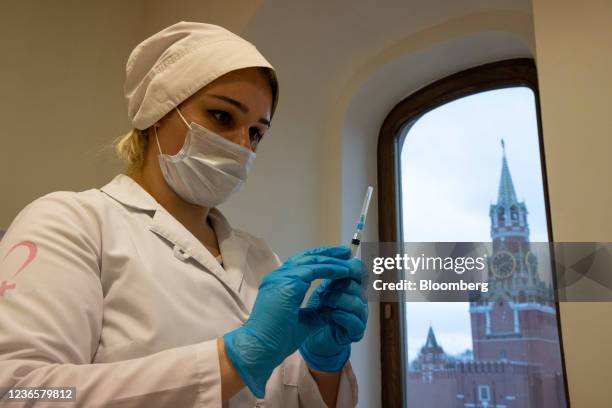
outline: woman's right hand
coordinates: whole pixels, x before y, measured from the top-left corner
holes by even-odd
[[[349,261],[350,249],[344,246],[336,247],[319,247],[310,249],[291,257],[277,269],[266,276],[259,287],[259,291],[249,318],[242,326],[225,334],[223,338],[228,356],[244,382],[256,397],[264,399],[266,383],[272,372],[285,358],[297,350],[309,334],[326,324],[319,311],[312,308],[300,308],[311,282],[316,279],[337,279],[346,278],[361,279],[362,270]]]

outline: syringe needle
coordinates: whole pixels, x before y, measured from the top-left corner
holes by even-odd
[[[351,256],[355,257],[357,253],[361,240],[362,236],[362,232],[364,227],[371,198],[373,190],[373,186],[368,186],[365,197],[363,203],[361,211],[351,242]]]

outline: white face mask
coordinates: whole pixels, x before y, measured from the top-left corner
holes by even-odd
[[[232,142],[194,122],[189,125],[179,110],[176,109],[182,119],[189,128],[184,144],[180,151],[174,156],[162,153],[157,136],[156,128],[154,127],[158,146],[160,153],[158,157],[162,173],[166,181],[173,190],[187,202],[204,207],[213,207],[226,201],[231,194],[239,190],[246,181],[251,166],[256,155],[251,150]]]

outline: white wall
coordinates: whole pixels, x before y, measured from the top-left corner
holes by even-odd
[[[114,137],[127,130],[128,122],[122,91],[125,61],[135,41],[142,1],[121,1],[85,2],[76,0],[48,1],[30,1],[4,0],[0,4],[0,47],[2,54],[0,68],[0,87],[2,94],[0,101],[1,122],[0,133],[0,228],[7,227],[18,211],[31,201],[47,192],[58,190],[79,190],[102,184],[120,169],[108,147]]]
[[[612,241],[612,199],[610,153],[612,149],[612,116],[610,112],[610,97],[612,93],[612,2],[605,0],[534,0],[533,5],[545,148],[547,161],[553,233],[556,241]],[[561,318],[571,401],[574,408],[612,406],[612,398],[609,385],[609,369],[612,352],[612,326],[609,322],[612,315],[612,303],[561,303]]]

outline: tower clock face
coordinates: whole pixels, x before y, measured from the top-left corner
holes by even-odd
[[[514,272],[516,268],[516,261],[514,256],[510,252],[506,251],[498,251],[493,257],[491,263],[491,268],[493,275],[499,279],[505,279],[510,277]]]

